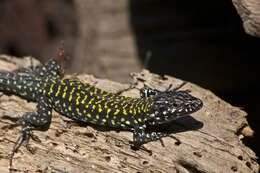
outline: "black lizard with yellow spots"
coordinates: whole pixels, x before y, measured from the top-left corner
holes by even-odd
[[[22,122],[22,132],[15,145],[10,158],[10,168],[12,165],[12,159],[15,152],[22,142],[26,140],[26,147],[30,152],[29,141],[30,137],[35,138],[30,131],[35,130],[47,131],[51,123],[52,113],[53,109],[59,113],[69,118],[89,123],[125,129],[133,132],[133,142],[138,146],[147,142],[159,139],[166,135],[163,133],[146,130],[152,127],[166,123],[183,116],[199,110],[202,106],[202,101],[190,95],[188,90],[179,90],[180,87],[170,90],[160,91],[145,87],[141,89],[141,98],[133,98],[122,96],[104,91],[85,83],[64,78],[59,65],[53,59],[34,69],[27,68],[18,70],[11,72],[0,72],[0,91],[16,94],[28,100],[37,102],[37,108],[36,112],[27,112],[23,115]]]

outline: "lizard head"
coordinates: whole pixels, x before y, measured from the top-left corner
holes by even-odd
[[[191,95],[189,90],[179,90],[181,91],[174,90],[170,90],[172,91],[167,91],[161,92],[154,96],[153,98],[153,102],[150,109],[149,114],[148,122],[153,125],[158,124],[166,123],[186,115],[188,115],[192,113],[197,111],[202,108],[203,104],[201,100]]]

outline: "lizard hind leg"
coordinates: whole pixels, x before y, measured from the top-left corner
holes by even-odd
[[[17,73],[23,73],[31,75],[34,73],[35,69],[35,67],[33,63],[33,59],[34,58],[30,57],[30,66],[26,68],[25,67],[21,67],[12,71],[12,72]]]
[[[176,91],[183,87],[187,82],[183,82],[183,83],[176,87],[172,89],[171,90],[172,84],[169,85],[168,88],[163,91],[160,91],[156,89],[151,88],[145,85],[144,87],[140,89],[140,94],[142,99],[143,98],[149,97],[154,95],[158,95],[159,93],[172,91]]]
[[[146,86],[144,86],[144,87],[140,89],[140,94],[141,98],[144,98],[149,97],[154,95],[158,95],[156,94],[160,93],[160,91],[156,89],[151,88]]]

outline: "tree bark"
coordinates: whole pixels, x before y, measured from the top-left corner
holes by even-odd
[[[19,172],[97,172],[177,172],[181,173],[196,172],[202,173],[253,172],[258,172],[259,167],[255,153],[249,148],[244,145],[241,140],[245,136],[252,136],[253,132],[248,125],[246,118],[247,114],[237,107],[235,107],[215,96],[211,91],[204,89],[192,83],[188,83],[181,89],[187,89],[191,90],[191,94],[203,100],[204,105],[201,110],[191,115],[177,120],[163,127],[172,132],[173,135],[180,140],[180,143],[169,137],[162,138],[166,147],[162,147],[160,142],[156,141],[145,144],[139,150],[135,150],[131,147],[132,133],[127,131],[116,132],[115,130],[104,127],[100,127],[77,123],[54,112],[50,129],[46,132],[35,131],[34,134],[40,138],[41,143],[30,141],[31,146],[35,149],[35,155],[28,152],[23,144],[15,155],[13,162],[13,167]],[[8,172],[10,153],[15,142],[20,133],[20,127],[14,125],[17,117],[21,117],[25,111],[35,111],[36,104],[22,99],[13,95],[0,94],[0,172]],[[161,90],[165,90],[171,84],[175,87],[182,83],[182,81],[170,76],[161,76],[153,74],[146,70],[139,73],[132,73],[133,81],[131,89],[127,89],[131,84],[122,84],[103,79],[97,79],[91,75],[83,74],[75,76],[66,76],[89,83],[101,89],[111,92],[118,92],[123,91],[122,94],[133,97],[139,97],[139,89],[146,85]],[[12,70],[28,63],[29,59],[22,59],[20,64],[16,58],[0,55],[0,70]],[[152,154],[146,151],[151,150]]]
[[[243,25],[245,30],[247,34],[257,37],[260,37],[260,1],[258,0],[232,0],[234,5],[236,8],[243,22]]]

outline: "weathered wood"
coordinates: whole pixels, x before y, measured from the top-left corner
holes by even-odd
[[[246,32],[247,33],[251,35],[256,37],[260,37],[260,1],[258,0],[232,0],[232,1],[238,12],[243,22],[243,25]]]
[[[175,135],[181,142],[180,144],[170,137],[163,138],[166,147],[162,147],[159,141],[151,142],[143,146],[152,151],[152,155],[143,149],[135,150],[131,149],[132,132],[123,131],[117,132],[113,130],[105,128],[73,123],[74,122],[54,112],[51,126],[47,132],[33,132],[41,139],[42,143],[30,142],[31,146],[36,149],[34,154],[29,153],[23,145],[15,155],[13,164],[18,173],[28,170],[30,172],[148,172],[177,172],[184,173],[191,172],[216,173],[239,172],[243,173],[252,172],[258,172],[259,166],[256,161],[256,157],[255,153],[241,142],[241,138],[245,135],[252,135],[252,132],[246,120],[246,112],[225,102],[208,90],[203,89],[192,83],[188,83],[182,89],[189,89],[193,95],[203,100],[204,104],[203,108],[190,116],[180,119],[172,123],[165,127]],[[20,132],[20,127],[13,127],[16,118],[22,116],[25,111],[34,111],[36,104],[27,101],[15,96],[7,96],[0,92],[0,172],[8,172],[9,159],[12,148]],[[171,84],[176,87],[183,81],[169,76],[162,77],[145,70],[139,73],[132,73],[134,88],[125,91],[121,94],[133,97],[139,97],[139,89],[145,84],[163,91]],[[107,91],[116,92],[127,89],[130,85],[118,83],[103,79],[97,79],[90,75],[83,74],[76,76],[69,76],[89,83]],[[3,69],[2,65],[7,66],[17,66],[16,59],[5,56],[0,56],[0,68]],[[24,62],[29,60],[22,59]]]

